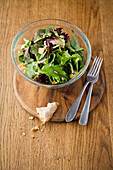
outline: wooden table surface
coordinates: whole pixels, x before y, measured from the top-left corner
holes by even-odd
[[[93,170],[109,170],[113,169],[113,0],[98,0],[94,1],[84,0],[14,0],[0,0],[0,7],[0,61],[1,65],[0,70],[0,112],[0,130],[1,134],[0,141],[0,170],[52,170]],[[26,25],[31,22],[42,19],[47,19],[49,18],[61,19],[72,23],[79,27],[87,35],[92,47],[92,54],[95,58],[96,55],[104,57],[103,68],[106,80],[106,85],[104,94],[102,99],[98,106],[89,117],[88,125],[83,127],[78,124],[78,122],[66,123],[48,123],[42,133],[40,130],[35,133],[35,139],[30,138],[32,134],[31,129],[34,125],[40,124],[39,119],[29,120],[30,114],[25,111],[20,105],[16,99],[13,88],[13,75],[15,69],[11,57],[11,44],[14,37],[19,30]],[[24,132],[26,136],[22,135]]]

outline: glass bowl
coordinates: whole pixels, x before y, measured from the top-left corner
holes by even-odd
[[[13,40],[11,48],[11,56],[14,64],[16,68],[16,69],[22,77],[31,83],[37,85],[37,86],[41,86],[47,88],[58,88],[63,87],[67,85],[69,85],[74,82],[78,80],[85,72],[89,64],[91,57],[91,48],[90,43],[87,37],[86,36],[79,28],[72,24],[65,21],[54,19],[45,19],[43,20],[39,20],[31,23],[22,28],[16,35]],[[31,39],[34,37],[35,33],[38,29],[44,29],[48,26],[49,26],[51,25],[55,28],[61,27],[62,29],[63,27],[63,32],[65,32],[69,34],[69,35],[71,39],[72,30],[73,30],[77,39],[79,43],[81,48],[85,48],[87,50],[83,52],[84,54],[84,58],[83,65],[84,63],[84,68],[75,78],[71,79],[68,81],[64,83],[60,84],[54,84],[50,85],[41,83],[34,80],[25,75],[19,68],[18,66],[20,63],[18,59],[18,50],[22,49],[21,48],[21,45],[24,43],[23,38]]]

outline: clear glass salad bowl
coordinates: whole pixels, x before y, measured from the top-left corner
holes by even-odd
[[[16,68],[16,69],[23,78],[33,84],[47,88],[58,88],[63,87],[67,85],[69,85],[74,82],[78,80],[85,72],[89,64],[91,57],[91,48],[90,43],[87,37],[86,36],[79,28],[72,24],[65,21],[54,19],[43,19],[45,20],[41,20],[33,22],[29,24],[20,30],[16,35],[13,40],[11,48],[11,56],[14,64]],[[18,50],[20,50],[23,43],[23,38],[32,39],[34,36],[36,31],[40,29],[44,29],[48,26],[49,26],[51,25],[55,28],[59,28],[59,27],[63,28],[63,32],[66,32],[71,38],[72,30],[73,30],[77,39],[79,43],[81,48],[85,48],[86,50],[87,51],[83,51],[84,55],[84,59],[83,64],[84,64],[84,68],[75,78],[71,79],[68,81],[64,83],[60,84],[44,84],[36,81],[32,79],[27,76],[20,70],[18,66],[20,63],[20,61],[18,59]]]

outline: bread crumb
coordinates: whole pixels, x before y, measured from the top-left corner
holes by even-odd
[[[41,129],[41,133],[42,132],[45,130]]]
[[[26,133],[23,132],[22,135],[25,136],[26,136]]]
[[[31,135],[31,138],[34,139],[36,137],[33,135]]]
[[[38,125],[34,127],[30,130],[32,131],[36,131],[39,130],[39,126]]]
[[[29,120],[33,120],[35,118],[33,117],[29,117]]]
[[[37,114],[42,123],[44,124],[50,120],[57,109],[57,108],[59,104],[56,102],[52,102],[54,103],[49,103],[48,102],[47,107],[44,107],[36,108]]]

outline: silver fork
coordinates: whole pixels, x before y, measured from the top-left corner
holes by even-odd
[[[66,115],[66,119],[65,117],[66,122],[68,122],[72,121],[75,117],[77,113],[81,100],[85,90],[89,83],[93,83],[94,85],[94,81],[95,83],[98,79],[98,77],[101,66],[103,59],[99,59],[99,57],[96,57],[94,60],[92,65],[86,77],[86,83],[83,88],[79,95],[69,110]],[[81,121],[79,122],[82,126],[83,118],[85,118],[84,115],[85,110],[82,111],[84,111],[82,114]],[[89,100],[91,98],[89,94],[88,96],[88,102]],[[87,112],[88,110],[88,109],[90,105],[87,107]],[[86,106],[85,104],[84,109],[86,108]],[[87,104],[88,103],[90,102],[85,103]],[[92,87],[93,89],[93,86]],[[90,89],[91,91],[91,88]]]
[[[90,87],[86,100],[81,114],[79,122],[80,125],[86,125],[88,121],[89,111],[91,99],[92,91],[94,83],[96,83],[98,81],[99,73],[103,60],[104,59],[102,59],[98,57],[98,60],[97,61],[91,70],[88,75],[88,79],[92,79],[93,80],[90,86]]]

